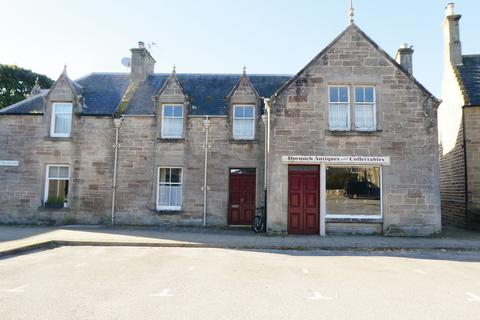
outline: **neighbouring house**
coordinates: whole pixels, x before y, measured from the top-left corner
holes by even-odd
[[[459,24],[461,15],[454,13],[454,4],[450,3],[446,9],[446,16],[443,24],[444,40],[444,71],[442,89],[442,102],[439,108],[439,137],[442,209],[442,217],[443,223],[461,227],[480,230],[480,54],[474,55],[463,55],[461,46]]]
[[[142,42],[132,50],[131,73],[94,73],[74,81],[63,72],[50,90],[44,90],[0,112],[0,179],[3,183],[0,199],[0,223],[22,223],[159,225],[163,224],[209,226],[250,225],[257,208],[266,206],[268,232],[323,235],[336,232],[361,233],[382,233],[388,235],[427,235],[441,232],[437,130],[437,99],[412,77],[412,48],[404,44],[392,59],[352,21],[340,35],[294,76],[276,75],[206,74],[154,73],[155,61]]]

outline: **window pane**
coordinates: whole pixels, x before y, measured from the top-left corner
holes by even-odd
[[[338,87],[330,87],[330,102],[338,102]]]
[[[254,120],[252,119],[235,119],[234,122],[234,133],[233,131],[234,138],[239,139],[253,139],[254,137]]]
[[[164,116],[169,117],[173,116],[173,106],[164,106]]]
[[[70,104],[61,104],[55,103],[54,107],[55,111],[55,113],[64,113],[71,114],[72,112],[72,105]]]
[[[181,118],[164,118],[163,121],[163,127],[164,125],[163,132],[163,136],[168,137],[174,137],[179,138],[182,136],[183,128],[183,119]]]
[[[368,216],[381,215],[381,196],[380,167],[327,167],[326,174],[326,206],[328,215],[363,215]]]
[[[365,90],[365,102],[374,102],[374,88],[372,87],[366,87]]]
[[[51,178],[58,178],[59,176],[59,167],[57,166],[49,166],[48,169],[48,177]]]
[[[51,201],[63,200],[63,201],[67,200],[69,184],[69,180],[58,180],[52,179],[54,180],[49,180],[48,185],[48,189],[46,202]]]
[[[356,87],[355,90],[355,101],[358,102],[363,102],[365,101],[364,96],[364,88],[358,87]]]
[[[174,109],[174,114],[172,114],[176,117],[182,117],[183,115],[183,108],[180,106],[175,106]]]
[[[70,133],[71,125],[71,114],[55,114],[55,122],[54,133],[59,134],[68,134]]]
[[[340,87],[339,90],[339,101],[342,102],[347,102],[349,101],[348,96],[348,88],[346,87]]]
[[[181,181],[181,169],[179,168],[175,168],[171,169],[171,182],[174,183],[180,183]]]
[[[69,173],[68,175],[69,168],[68,167],[62,166],[63,167],[58,167],[59,169],[59,173],[58,177],[61,178],[69,179],[68,178]]]
[[[329,118],[330,128],[333,129],[347,129],[349,128],[348,121],[348,104],[330,104],[329,113]]]
[[[170,169],[168,168],[160,168],[159,181],[160,182],[170,182]]]
[[[182,187],[180,186],[172,186],[170,187],[171,191],[171,196],[169,206],[177,206],[177,207],[181,206],[182,201]]]
[[[164,186],[160,185],[159,188],[159,206],[169,206],[170,190],[170,186]]]
[[[254,108],[251,106],[247,106],[246,108],[245,106],[244,112],[244,116],[249,118],[253,118],[254,116]]]
[[[60,191],[59,180],[49,180],[48,185],[48,198],[56,197],[60,195]],[[47,200],[48,202],[48,199]]]
[[[236,118],[243,117],[244,113],[244,111],[243,107],[239,106],[235,106],[234,117]]]
[[[366,129],[371,130],[375,129],[375,114],[374,116],[375,109],[373,104],[365,104],[361,105],[356,105],[355,108],[355,127],[358,129]]]

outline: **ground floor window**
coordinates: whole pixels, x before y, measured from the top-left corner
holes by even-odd
[[[68,207],[69,180],[69,166],[65,165],[48,165],[47,168],[44,202],[46,206],[59,207]]]
[[[158,177],[157,200],[157,210],[169,210],[176,211],[181,210],[182,202],[182,168],[170,168],[163,167],[159,168]]]
[[[381,168],[377,166],[326,166],[326,205],[327,217],[341,218],[358,217],[374,218],[381,217],[382,213],[381,194]]]

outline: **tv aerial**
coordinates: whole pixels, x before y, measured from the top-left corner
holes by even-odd
[[[123,57],[121,60],[121,64],[127,68],[130,68],[131,64],[131,58],[129,57]]]

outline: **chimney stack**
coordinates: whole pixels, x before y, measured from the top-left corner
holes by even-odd
[[[395,59],[397,63],[398,63],[410,74],[414,73],[413,72],[413,53],[414,51],[412,46],[407,46],[409,45],[405,43],[401,45],[401,46],[397,51]]]
[[[455,14],[454,9],[454,3],[449,3],[446,8],[446,15],[443,26],[444,34],[445,56],[452,64],[457,65],[461,65],[463,64],[461,44],[460,38],[459,21],[461,19],[461,15]]]
[[[138,48],[132,48],[131,51],[132,54],[131,59],[131,67],[130,82],[140,82],[145,81],[148,76],[154,73],[154,69],[155,61],[149,52],[146,48],[144,42],[139,41],[138,44]]]

